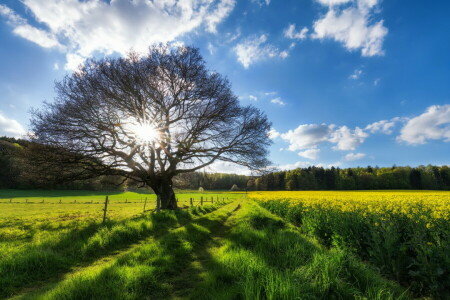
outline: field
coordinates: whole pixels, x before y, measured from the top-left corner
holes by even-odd
[[[398,282],[407,287],[416,296],[432,295],[438,298],[450,298],[450,193],[439,191],[368,191],[328,192],[252,192],[251,198],[259,202],[262,206],[299,227],[302,232],[317,239],[325,246],[343,250],[353,254],[377,267],[381,274]]]
[[[190,206],[190,197],[195,199],[194,206],[183,210],[159,213],[142,212],[146,197],[148,210],[154,209],[154,194],[125,193],[109,194],[110,200],[107,223],[101,224],[106,193],[38,191],[0,191],[0,298],[35,299],[357,299],[409,299],[418,297],[449,298],[450,242],[450,193],[429,191],[271,192],[231,193],[227,192],[206,193],[182,192],[177,194],[181,206]],[[213,201],[200,205],[200,197]]]

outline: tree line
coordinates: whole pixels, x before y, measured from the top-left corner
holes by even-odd
[[[249,190],[361,190],[384,189],[415,189],[446,190],[450,190],[450,168],[447,166],[437,166],[427,165],[429,166],[408,167],[410,166],[402,167],[395,166],[389,167],[361,167],[340,169],[334,167],[327,169],[320,167],[299,168],[294,170],[276,172],[270,173],[254,179],[250,179],[247,186]]]
[[[450,168],[446,166],[435,166],[429,165],[414,167],[381,167],[333,168],[326,169],[321,167],[298,168],[294,170],[273,172],[258,177],[232,174],[195,172],[181,174],[174,178],[174,188],[196,190],[201,187],[207,190],[230,190],[235,183],[240,190],[360,190],[383,189],[417,189],[450,190]],[[61,169],[51,170],[51,165],[46,165],[44,169],[40,162],[35,159],[37,152],[42,152],[38,145],[26,140],[4,137],[0,137],[0,188],[23,189],[63,189],[98,190],[122,190],[138,188],[139,183],[128,180],[124,181],[118,176],[106,175],[80,180],[71,180],[67,178]],[[51,150],[48,154],[47,160],[51,160]]]

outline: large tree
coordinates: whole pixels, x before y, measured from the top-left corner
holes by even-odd
[[[198,49],[190,47],[172,47],[168,45],[151,46],[148,55],[142,56],[132,53],[125,58],[108,58],[88,61],[75,72],[56,84],[57,97],[53,103],[46,103],[43,109],[33,111],[31,126],[34,141],[61,151],[63,159],[53,158],[51,163],[58,163],[62,168],[76,162],[77,168],[83,166],[82,176],[113,174],[133,179],[151,187],[157,195],[158,208],[175,209],[177,205],[172,183],[173,176],[183,173],[192,172],[206,167],[217,161],[231,162],[253,169],[261,169],[267,165],[267,149],[270,144],[268,137],[270,123],[261,111],[251,106],[241,106],[232,91],[228,80],[217,73],[207,69]],[[69,152],[74,159],[65,160]]]

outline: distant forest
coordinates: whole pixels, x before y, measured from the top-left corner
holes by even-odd
[[[235,183],[241,190],[357,190],[384,189],[415,189],[450,190],[450,168],[446,166],[433,166],[429,165],[416,167],[370,167],[372,166],[342,169],[333,167],[328,169],[320,167],[299,168],[294,170],[274,172],[260,176],[248,176],[232,174],[195,172],[178,176],[175,180],[176,188],[197,190],[200,186],[206,190],[230,190]],[[123,190],[139,188],[138,184],[128,180],[123,183],[121,178],[114,176],[101,176],[97,178],[72,181],[61,180],[59,169],[43,173],[36,167],[33,158],[33,144],[25,140],[4,137],[0,137],[0,188],[23,189],[72,189],[95,190]]]

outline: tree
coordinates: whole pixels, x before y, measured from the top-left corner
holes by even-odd
[[[151,46],[148,54],[143,57],[131,52],[126,58],[107,58],[89,61],[77,71],[56,83],[57,96],[53,103],[46,103],[43,109],[33,111],[31,126],[34,141],[82,157],[77,162],[93,176],[110,174],[132,179],[152,188],[157,195],[157,209],[175,209],[177,205],[171,181],[176,175],[195,171],[206,167],[219,160],[238,164],[253,169],[263,168],[270,162],[266,159],[270,142],[268,134],[271,124],[261,111],[251,106],[242,107],[232,91],[228,80],[217,73],[207,69],[198,49],[190,47],[171,47],[167,45]],[[65,166],[64,160],[58,160],[61,167]]]

